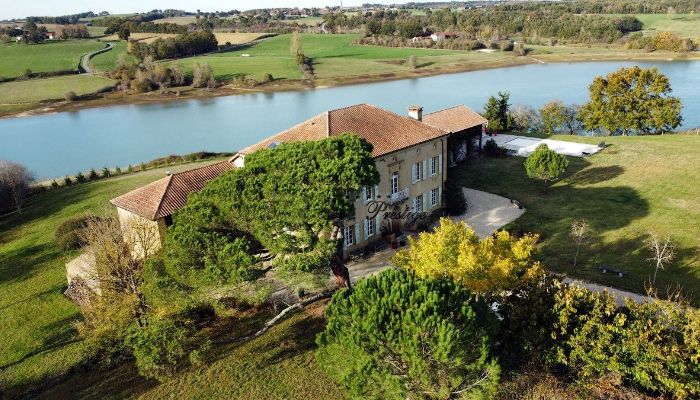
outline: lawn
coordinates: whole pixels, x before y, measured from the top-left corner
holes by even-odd
[[[81,55],[104,48],[104,44],[93,40],[69,40],[67,41],[55,41],[34,45],[14,44],[0,45],[0,77],[10,78],[22,75],[28,68],[33,72],[48,72],[70,70],[77,70]]]
[[[0,106],[5,105],[16,104],[37,103],[44,100],[59,99],[63,99],[67,92],[72,91],[79,95],[91,93],[112,84],[112,80],[103,77],[87,75],[66,75],[48,78],[0,83]]]
[[[312,59],[317,78],[327,78],[402,72],[411,71],[405,62],[414,54],[418,59],[418,64],[427,67],[447,66],[468,62],[497,61],[513,57],[499,52],[488,54],[473,52],[407,48],[393,48],[353,45],[352,41],[361,36],[357,35],[331,35],[307,34],[302,37],[304,54]],[[229,52],[196,57],[174,61],[190,69],[197,63],[207,63],[213,67],[215,73],[219,79],[229,79],[239,76],[251,75],[259,79],[266,73],[271,73],[275,78],[298,79],[303,77],[290,51],[291,35],[280,35],[245,49]]]
[[[166,168],[74,186],[35,196],[29,200],[23,213],[0,216],[0,324],[3,328],[3,338],[0,342],[0,392],[5,394],[48,383],[53,377],[63,375],[82,362],[85,356],[84,348],[77,336],[72,324],[80,316],[77,307],[61,294],[66,287],[65,262],[76,256],[77,252],[63,252],[54,244],[53,235],[57,226],[67,219],[89,213],[114,212],[107,201],[111,198],[164,176]],[[175,171],[193,168],[198,164],[169,166],[167,170]]]
[[[520,232],[534,232],[542,235],[541,257],[550,269],[579,278],[640,292],[653,271],[647,259],[649,255],[645,245],[649,231],[671,236],[678,246],[678,260],[666,270],[659,272],[657,283],[664,293],[667,287],[681,287],[697,306],[700,301],[700,180],[697,170],[697,161],[700,150],[700,136],[679,136],[587,138],[565,136],[558,139],[595,143],[605,140],[609,145],[603,152],[585,159],[572,158],[566,177],[554,185],[548,193],[543,194],[541,184],[527,178],[522,165],[524,160],[518,157],[490,159],[449,170],[450,177],[470,188],[487,191],[521,201],[527,209],[527,213],[506,228]],[[594,230],[589,244],[584,245],[578,266],[574,270],[572,264],[575,248],[568,234],[572,219],[586,219]],[[629,274],[622,278],[601,273],[597,268],[603,264],[624,270]]]

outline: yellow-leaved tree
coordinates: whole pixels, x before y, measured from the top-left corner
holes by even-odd
[[[442,218],[438,227],[432,233],[421,233],[418,239],[410,238],[408,249],[398,252],[393,260],[397,266],[414,272],[420,277],[448,277],[470,289],[475,294],[486,296],[498,295],[504,291],[509,291],[526,284],[541,280],[544,272],[539,262],[533,261],[532,256],[537,240],[536,235],[526,235],[519,239],[504,231],[500,231],[482,241],[465,222],[456,223],[446,218]]]

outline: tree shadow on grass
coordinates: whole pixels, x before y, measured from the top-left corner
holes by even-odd
[[[584,185],[591,185],[601,183],[615,178],[623,174],[625,170],[622,166],[615,165],[610,166],[589,168],[580,170],[566,178],[566,181],[573,184]]]
[[[41,328],[41,335],[45,336],[40,346],[34,350],[28,352],[21,357],[6,364],[0,365],[0,371],[18,364],[30,358],[38,355],[47,353],[70,344],[78,342],[80,339],[73,324],[77,317],[71,316],[53,322]]]
[[[32,275],[37,268],[46,263],[56,259],[57,255],[51,251],[50,246],[43,244],[30,246],[19,247],[0,254],[0,283],[7,283],[21,281],[26,279]]]
[[[307,315],[306,317],[296,320],[284,330],[284,333],[279,339],[258,348],[261,354],[270,355],[261,362],[260,367],[267,367],[284,361],[316,348],[315,338],[317,333],[321,332],[324,328],[324,320],[322,316],[315,316]]]

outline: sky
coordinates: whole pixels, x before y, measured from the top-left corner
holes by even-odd
[[[27,16],[49,16],[66,15],[90,11],[98,12],[105,11],[115,14],[121,13],[144,12],[154,9],[182,9],[188,11],[199,9],[203,11],[226,11],[234,9],[243,10],[258,8],[287,7],[319,7],[339,5],[341,0],[204,0],[197,1],[185,0],[37,0],[33,1],[19,0],[0,0],[0,20],[23,18]],[[380,3],[384,1],[372,0],[344,0],[344,5],[351,6],[360,5],[364,3]],[[406,1],[396,0],[388,0],[389,3],[401,3]]]

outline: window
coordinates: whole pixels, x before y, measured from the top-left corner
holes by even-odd
[[[430,175],[432,176],[436,175],[436,174],[438,170],[438,166],[439,162],[438,157],[432,157],[430,161]]]
[[[366,220],[365,218],[365,237],[368,238],[372,237],[375,233],[376,229],[375,223],[376,224],[375,220],[371,218],[367,218]]]
[[[363,191],[364,193],[364,201],[367,202],[374,200],[375,197],[374,188],[373,186],[366,186]]]
[[[438,202],[438,189],[436,188],[434,189],[432,189],[430,195],[430,202],[431,208],[436,206]]]
[[[422,163],[420,162],[414,164],[412,170],[413,168],[414,180],[413,178],[414,183],[423,180],[423,176]]]
[[[391,194],[395,194],[399,192],[399,176],[398,172],[394,172],[391,177]]]
[[[423,210],[423,194],[419,195],[414,198],[413,207],[413,211],[416,212],[422,212]]]
[[[355,225],[352,225],[344,227],[344,239],[345,247],[349,247],[354,245],[355,242],[354,231],[355,233],[354,226]]]

